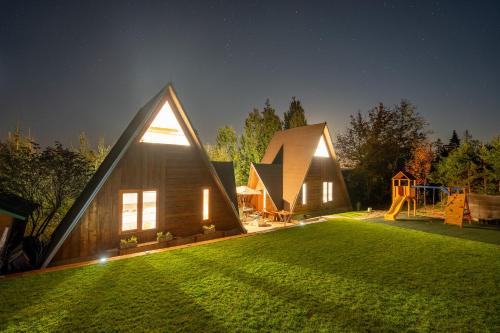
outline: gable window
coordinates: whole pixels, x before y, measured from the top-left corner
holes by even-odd
[[[148,230],[157,228],[157,191],[127,191],[122,193],[121,194],[121,206],[120,229],[122,232]]]
[[[328,157],[330,156],[328,150],[325,140],[323,135],[322,135],[318,143],[318,145],[315,151],[314,156],[317,157]]]
[[[322,193],[322,199],[323,203],[325,203],[333,201],[333,182],[323,182],[322,185],[323,192]]]
[[[160,110],[141,139],[140,142],[153,143],[190,146],[189,142],[172,109],[169,103],[166,101]]]
[[[209,219],[209,189],[203,189],[203,219],[204,221]]]
[[[307,195],[307,188],[306,183],[303,183],[302,188],[302,205],[306,205],[307,199],[306,201]]]

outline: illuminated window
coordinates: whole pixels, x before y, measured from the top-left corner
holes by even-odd
[[[122,193],[122,226],[121,231],[127,231],[134,230],[138,229],[138,193]]]
[[[333,182],[328,182],[328,201],[333,201]]]
[[[157,195],[156,191],[144,191],[142,194],[142,230],[154,229],[156,228],[157,212],[156,204],[157,200]]]
[[[141,139],[140,142],[178,145],[190,146],[189,142],[183,131],[168,102],[165,103],[154,119],[150,126]]]
[[[265,188],[263,191],[263,209],[266,210],[267,206],[266,208],[267,204],[267,192]]]
[[[122,193],[121,198],[121,231],[125,232],[128,231],[137,231],[155,229],[157,226],[157,191],[138,191],[136,192],[130,192]]]
[[[324,137],[325,136],[321,136],[318,145],[314,154],[315,157],[328,157],[330,156],[328,150]]]
[[[203,220],[208,220],[209,218],[209,189],[203,189]]]
[[[307,192],[306,183],[303,183],[302,188],[302,205],[306,205],[306,198]]]
[[[323,203],[326,203],[328,200],[328,184],[327,182],[323,182],[323,186],[322,188],[323,190],[322,195]]]

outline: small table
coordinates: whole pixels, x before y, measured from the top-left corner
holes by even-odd
[[[276,214],[278,218],[278,220],[284,222],[286,226],[286,222],[288,222],[289,221],[291,217],[291,213],[288,211],[281,210],[281,211],[276,212]]]
[[[254,211],[254,209],[250,207],[243,207],[242,211],[244,216],[247,217],[248,217],[248,215]]]

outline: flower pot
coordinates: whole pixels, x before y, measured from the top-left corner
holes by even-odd
[[[137,247],[137,243],[127,243],[125,244],[120,244],[120,249],[124,249],[133,248]]]

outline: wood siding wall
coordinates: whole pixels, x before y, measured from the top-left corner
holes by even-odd
[[[131,146],[94,199],[76,227],[59,250],[53,261],[65,261],[77,258],[95,257],[104,252],[118,248],[121,239],[134,235],[138,237],[139,243],[155,240],[157,231],[169,231],[175,236],[184,237],[202,232],[202,189],[210,188],[210,218],[208,222],[214,224],[217,230],[229,230],[241,227],[239,222],[211,176],[196,147],[142,143],[136,143]],[[120,190],[157,190],[157,229],[120,234],[119,215]]]
[[[307,197],[306,205],[302,205],[302,189],[299,193],[293,214],[308,214],[315,215],[315,213],[320,213],[342,211],[350,209],[350,204],[342,185],[342,179],[338,175],[335,168],[337,167],[333,160],[329,158],[313,157],[309,170],[305,178]],[[325,203],[323,203],[323,182],[333,182],[333,201]]]

